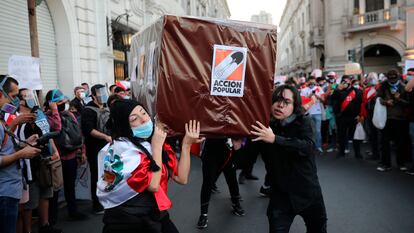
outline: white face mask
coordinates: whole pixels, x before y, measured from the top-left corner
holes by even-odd
[[[80,98],[83,99],[86,97],[86,93],[85,92],[81,92],[80,94]]]

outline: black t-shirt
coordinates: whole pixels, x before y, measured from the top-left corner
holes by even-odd
[[[35,134],[36,134],[40,137],[43,135],[41,129],[34,123],[25,123],[27,124],[20,125],[17,129],[17,135],[20,139],[25,141],[26,139]],[[38,179],[38,172],[39,174],[41,160],[41,156],[37,156],[31,159],[30,160],[30,166],[32,173],[32,180],[35,181]]]
[[[94,156],[96,157],[99,151],[105,146],[107,142],[104,140],[96,138],[91,135],[92,130],[97,128],[97,122],[98,118],[97,113],[93,110],[85,107],[81,115],[82,121],[81,120],[82,131],[85,138],[85,144],[87,152],[87,156]],[[92,101],[85,106],[90,106],[98,108],[100,107],[97,105]]]

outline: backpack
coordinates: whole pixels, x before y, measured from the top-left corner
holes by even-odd
[[[59,135],[55,140],[56,143],[60,149],[67,152],[71,152],[81,148],[83,144],[83,139],[80,127],[78,123],[74,120],[72,115],[69,112],[65,111],[61,113],[60,112],[60,116],[62,125],[61,130]]]
[[[84,108],[87,108],[93,110],[97,115],[97,119],[96,130],[107,135],[111,135],[111,134],[110,130],[106,127],[106,125],[108,121],[110,116],[110,112],[108,108],[98,108],[90,106],[88,106]]]

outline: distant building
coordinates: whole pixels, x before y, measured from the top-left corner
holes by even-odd
[[[314,68],[322,68],[326,71],[334,71],[342,73],[345,65],[353,60],[359,62],[363,56],[365,74],[372,71],[379,72],[385,72],[393,68],[401,69],[404,65],[404,61],[408,59],[414,59],[414,0],[327,0],[323,1],[317,0],[289,0],[286,5],[280,24],[280,31],[278,38],[277,73],[285,75],[308,75]],[[363,47],[363,53],[361,57],[361,38]]]
[[[72,95],[74,87],[84,82],[91,84],[101,83],[110,85],[116,80],[122,80],[128,77],[127,67],[130,60],[128,48],[129,37],[124,36],[139,31],[149,25],[164,14],[199,16],[227,19],[231,15],[226,0],[41,0],[37,0],[36,12],[41,66],[41,75],[44,93],[53,88],[61,88],[66,95]],[[31,51],[28,16],[27,1],[21,0],[1,0],[0,14],[2,18],[0,22],[0,30],[2,34],[0,38],[0,74],[6,74],[8,70],[8,60],[11,55],[31,56]]]
[[[273,24],[272,19],[272,14],[268,13],[264,11],[262,11],[257,15],[252,15],[251,17],[251,21],[254,22],[266,24]]]

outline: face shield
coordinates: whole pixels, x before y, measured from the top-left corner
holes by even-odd
[[[108,97],[109,99],[109,95],[108,91],[106,87],[101,87],[103,88],[96,89],[96,97],[97,101],[101,104],[103,104],[107,103]]]
[[[20,104],[20,100],[17,96],[13,99],[4,91],[3,87],[7,80],[8,80],[9,76],[3,79],[3,80],[0,84],[0,90],[3,95],[9,99],[10,103],[7,103],[3,105],[1,110],[4,112],[12,114],[15,114],[18,110]]]
[[[25,101],[27,109],[28,108],[33,109],[40,106],[39,101],[37,95],[35,91],[28,90],[25,94],[26,95],[22,96]]]

